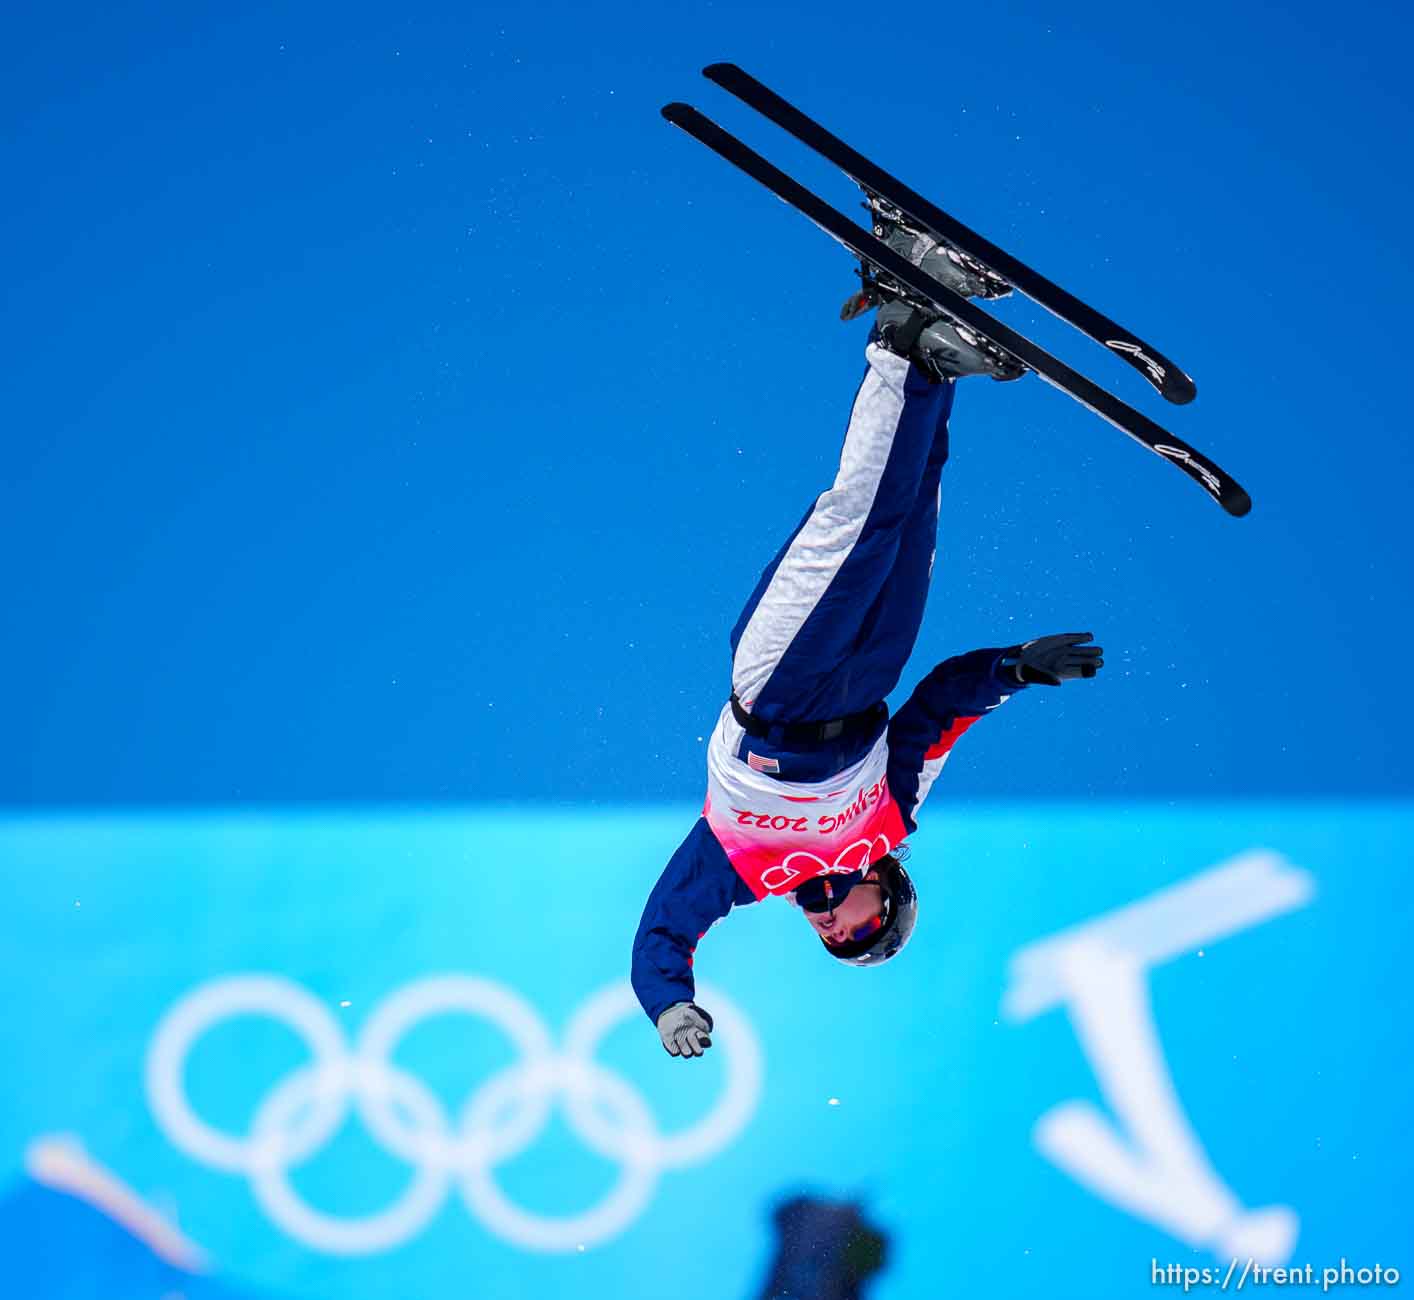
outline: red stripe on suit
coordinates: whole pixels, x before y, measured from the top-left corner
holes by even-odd
[[[961,736],[981,715],[973,716],[957,717],[938,739],[924,754],[925,760],[937,759],[946,755]]]

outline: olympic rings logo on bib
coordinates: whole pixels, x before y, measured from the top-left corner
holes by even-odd
[[[592,1059],[611,1028],[640,1009],[627,982],[607,986],[588,999],[571,1020],[558,1051],[537,1011],[517,993],[491,980],[469,975],[441,975],[410,983],[384,1000],[363,1025],[352,1047],[331,1011],[304,988],[282,977],[250,974],[223,978],[195,988],[166,1013],[152,1038],[146,1062],[146,1092],[153,1116],[174,1145],[209,1167],[246,1176],[265,1215],[291,1237],[327,1254],[360,1255],[392,1249],[416,1236],[440,1208],[454,1183],[469,1210],[499,1238],[528,1250],[560,1253],[599,1244],[623,1232],[646,1207],[662,1171],[702,1162],[736,1139],[757,1107],[762,1075],[760,1047],[746,1019],[718,990],[699,987],[713,1013],[727,1068],[726,1088],[704,1120],[682,1132],[662,1135],[647,1103],[631,1082]],[[185,1091],[185,1060],[198,1039],[227,1018],[263,1015],[287,1025],[303,1039],[314,1059],[274,1084],[259,1105],[245,1135],[219,1130],[198,1115]],[[527,1211],[507,1198],[494,1177],[494,1168],[523,1151],[539,1137],[560,1097],[569,1126],[590,1150],[622,1165],[621,1176],[597,1206],[576,1215],[556,1218]],[[405,1192],[383,1211],[355,1218],[333,1216],[308,1205],[294,1189],[289,1172],[329,1142],[347,1120],[351,1104],[374,1141],[417,1171]],[[437,1095],[391,1059],[402,1037],[424,1019],[452,1012],[487,1019],[509,1037],[521,1059],[481,1084],[464,1102],[453,1125]]]
[[[881,835],[873,838],[858,840],[842,849],[831,864],[807,850],[797,850],[790,853],[779,863],[769,868],[761,874],[761,883],[768,892],[775,893],[794,888],[796,884],[825,874],[845,874],[865,869],[890,851],[891,846],[887,837]]]

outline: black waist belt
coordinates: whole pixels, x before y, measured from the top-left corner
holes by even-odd
[[[829,721],[813,722],[769,723],[756,718],[743,707],[734,692],[730,698],[731,709],[735,718],[748,735],[761,739],[771,737],[775,742],[787,747],[799,744],[808,745],[866,733],[875,729],[888,715],[887,705],[881,702],[867,710]]]

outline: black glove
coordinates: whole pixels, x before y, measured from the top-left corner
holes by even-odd
[[[664,1046],[670,1055],[686,1058],[701,1056],[711,1044],[710,1034],[714,1023],[709,1014],[693,1002],[680,1002],[672,1005],[658,1017],[657,1026]]]
[[[1081,644],[1092,640],[1093,633],[1067,633],[1036,638],[1006,652],[1002,660],[1003,668],[1010,671],[1020,683],[1058,686],[1065,680],[1094,677],[1103,664],[1103,649],[1099,646]]]

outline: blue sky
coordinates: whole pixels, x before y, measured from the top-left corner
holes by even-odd
[[[12,19],[3,63],[6,285],[0,427],[9,472],[0,528],[0,669],[6,688],[0,800],[7,804],[536,799],[610,804],[698,795],[703,736],[726,690],[726,633],[759,568],[831,472],[864,331],[835,322],[852,266],[831,242],[657,117],[667,99],[691,100],[844,206],[851,188],[696,75],[715,58],[740,62],[972,225],[1170,352],[1199,382],[1193,407],[1166,408],[1128,368],[1021,302],[1000,313],[1216,458],[1253,492],[1253,515],[1231,521],[1179,475],[1043,385],[970,383],[959,393],[934,594],[910,679],[954,651],[1083,626],[1110,648],[1101,682],[1017,703],[970,737],[948,772],[953,798],[1408,794],[1414,786],[1400,658],[1410,635],[1404,322],[1409,297],[1407,15],[1393,6],[1185,7],[990,5],[938,11],[819,6],[456,6],[30,6]]]

